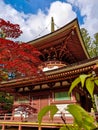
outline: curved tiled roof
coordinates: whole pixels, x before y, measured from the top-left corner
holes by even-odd
[[[51,57],[50,60],[54,58],[52,57],[54,54],[57,60],[61,60],[61,61],[69,63],[69,64],[78,62],[89,58],[89,56],[86,49],[82,38],[81,35],[79,26],[78,21],[79,20],[75,19],[73,21],[59,29],[49,34],[35,40],[34,40],[27,43],[31,44],[37,48],[42,54],[43,56],[44,54],[45,59],[43,59],[43,61],[47,61],[47,55]]]

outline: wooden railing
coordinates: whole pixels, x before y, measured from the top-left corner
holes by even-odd
[[[21,116],[23,115],[19,116],[14,116],[11,114],[1,114],[0,117],[0,121],[15,121],[28,122],[37,122],[37,115],[39,114],[34,113],[36,114],[33,114],[27,117]]]
[[[0,120],[5,120],[3,121],[7,120],[11,120],[12,114],[1,114],[0,116]]]
[[[24,115],[18,116],[14,116],[11,114],[4,114],[0,115],[0,123],[1,121],[4,122],[2,121],[6,122],[4,121],[11,122],[33,122],[37,123],[38,121],[37,116],[38,118],[38,113],[34,113],[30,115],[27,117],[22,116]],[[64,117],[59,114],[57,115],[56,113],[56,117],[55,115],[53,120],[50,120],[48,113],[45,117],[44,115],[43,122],[52,123],[58,123],[56,122],[60,123],[64,123],[64,119],[66,123],[72,123],[73,121],[72,117],[68,117],[67,115]],[[62,119],[63,117],[63,121]]]

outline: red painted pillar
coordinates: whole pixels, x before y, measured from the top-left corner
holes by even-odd
[[[2,124],[2,130],[5,130],[5,124]]]
[[[41,125],[40,127],[39,125],[38,130],[42,130]]]
[[[6,113],[4,116],[4,120],[6,120]]]
[[[22,130],[22,126],[19,124],[18,130]]]

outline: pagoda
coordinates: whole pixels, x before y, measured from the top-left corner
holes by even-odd
[[[51,127],[55,129],[60,127],[64,122],[61,118],[61,114],[63,111],[66,121],[66,123],[72,123],[73,119],[71,115],[67,112],[65,110],[68,104],[78,103],[79,104],[86,110],[90,112],[92,105],[91,100],[88,94],[79,87],[75,88],[71,94],[72,95],[68,95],[68,92],[72,82],[76,78],[81,74],[87,74],[93,72],[93,69],[97,62],[98,64],[98,57],[92,58],[90,58],[84,44],[77,19],[75,19],[69,23],[61,28],[55,31],[53,27],[51,33],[36,39],[32,41],[29,41],[28,44],[31,44],[38,49],[41,53],[40,58],[42,62],[43,63],[38,66],[43,70],[44,74],[37,77],[27,77],[6,81],[2,81],[0,84],[0,91],[4,91],[13,94],[15,98],[14,103],[13,111],[12,115],[10,119],[10,122],[14,122],[13,124],[15,124],[15,122],[22,122],[12,126],[16,126],[19,125],[19,130],[21,130],[25,126],[29,130],[29,127],[34,127],[32,128],[38,129],[37,116],[39,111],[45,106],[49,105],[54,104],[58,107],[59,110],[54,117],[54,121],[50,121],[49,117],[49,113],[44,117],[43,122],[48,124],[43,124],[40,129],[46,128],[50,128],[51,130]],[[98,90],[96,87],[95,94],[97,94]],[[4,122],[3,120],[3,124],[6,125]],[[9,122],[7,125],[10,126]],[[52,20],[52,25],[53,23],[53,18]]]

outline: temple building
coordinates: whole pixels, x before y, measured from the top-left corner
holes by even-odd
[[[51,33],[41,37],[32,41],[29,41],[28,44],[31,44],[38,49],[41,53],[40,59],[42,60],[42,64],[39,65],[39,68],[43,69],[44,75],[43,75],[36,77],[29,77],[17,79],[15,79],[8,81],[4,81],[0,83],[0,91],[5,91],[9,92],[14,93],[15,98],[14,99],[14,107],[13,112],[11,116],[7,116],[7,113],[3,120],[0,119],[0,125],[2,125],[2,130],[4,130],[6,125],[7,126],[15,126],[15,128],[19,130],[23,130],[32,128],[36,129],[59,129],[64,123],[62,119],[61,118],[61,114],[63,111],[66,123],[70,124],[73,123],[73,117],[64,109],[66,108],[68,104],[73,104],[77,103],[81,105],[84,109],[90,112],[92,107],[91,99],[89,96],[89,94],[84,91],[79,86],[72,91],[71,95],[67,95],[72,82],[76,78],[81,74],[85,74],[92,73],[93,71],[94,66],[98,63],[98,57],[92,58],[90,58],[88,53],[86,49],[81,35],[79,26],[78,21],[79,20],[75,19],[69,23],[61,28],[55,31],[53,27]],[[38,113],[44,106],[51,105],[51,104],[55,104],[59,110],[55,115],[53,121],[51,121],[49,117],[50,117],[49,112],[43,119],[43,123],[40,128],[39,127],[37,117]],[[96,94],[98,93],[98,89],[96,86],[94,93]]]

